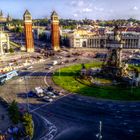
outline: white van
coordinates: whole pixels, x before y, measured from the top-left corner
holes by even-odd
[[[40,87],[36,87],[35,90],[37,96],[39,97],[43,97],[44,96],[43,89]]]

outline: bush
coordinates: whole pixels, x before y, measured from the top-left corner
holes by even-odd
[[[33,124],[32,115],[28,113],[25,113],[23,116],[23,123],[25,130],[26,135],[31,137],[30,138],[34,137],[33,136]]]

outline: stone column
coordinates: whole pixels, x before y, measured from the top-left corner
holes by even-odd
[[[2,41],[0,41],[0,50],[1,50],[0,54],[3,55],[4,54],[3,50]]]
[[[7,34],[7,48],[9,51],[10,47],[9,38]]]

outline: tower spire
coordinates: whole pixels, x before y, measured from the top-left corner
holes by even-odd
[[[51,37],[52,43],[52,47],[54,50],[55,51],[61,50],[60,49],[60,32],[59,28],[60,30],[59,25],[59,17],[57,13],[55,12],[57,11],[53,11],[51,15],[51,35],[52,39]]]
[[[33,39],[32,26],[32,17],[29,11],[27,10],[26,10],[23,16],[24,22],[24,29],[25,33],[26,47],[27,52],[34,52],[34,44],[33,41],[34,43]]]

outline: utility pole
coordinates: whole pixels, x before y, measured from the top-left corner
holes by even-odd
[[[99,132],[100,133],[96,134],[96,136],[98,139],[99,140],[103,139],[102,138],[102,121],[100,121],[99,124]]]
[[[60,77],[60,65],[59,67],[59,79]]]

